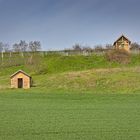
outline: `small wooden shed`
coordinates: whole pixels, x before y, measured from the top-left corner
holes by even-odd
[[[129,52],[130,50],[131,41],[125,36],[123,35],[121,36],[115,41],[113,45],[115,49],[123,49]]]
[[[31,87],[31,83],[32,79],[31,76],[30,76],[25,72],[21,70],[20,70],[16,72],[10,76],[11,82],[11,88],[18,88],[29,89]]]

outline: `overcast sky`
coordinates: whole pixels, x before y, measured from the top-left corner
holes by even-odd
[[[97,44],[101,44],[112,43],[122,34],[126,35],[132,42],[140,42],[140,0],[0,0],[0,41],[7,43],[12,44],[21,40],[27,40],[25,41],[36,40],[41,41],[43,50],[52,50],[59,49],[70,48],[76,43],[93,46]]]

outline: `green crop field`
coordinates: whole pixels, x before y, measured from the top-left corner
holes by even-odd
[[[17,93],[6,93],[0,94],[0,139],[3,140],[24,140],[22,139],[31,140],[67,140],[116,140],[139,140],[140,136],[140,94],[63,94],[54,94],[32,93],[28,94],[23,91],[17,91]]]

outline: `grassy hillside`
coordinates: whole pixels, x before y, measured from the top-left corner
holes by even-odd
[[[53,73],[71,71],[78,71],[91,69],[96,68],[106,68],[123,67],[128,67],[139,66],[140,64],[140,55],[133,55],[131,56],[131,60],[129,64],[123,65],[125,64],[121,64],[114,62],[110,62],[106,59],[105,55],[98,55],[94,54],[89,56],[76,55],[72,56],[67,56],[59,55],[53,54],[55,55],[50,54],[52,55],[47,55],[42,61],[45,67],[46,65],[47,67],[48,73]]]
[[[10,87],[10,80],[9,78],[11,74],[20,69],[24,70],[28,73],[33,77],[33,87],[30,91],[34,92],[38,91],[40,92],[44,91],[48,93],[51,92],[74,92],[78,93],[82,92],[97,93],[132,93],[139,92],[140,90],[139,86],[140,82],[140,55],[136,55],[132,56],[131,62],[125,65],[113,62],[108,62],[103,55],[99,56],[98,55],[86,56],[82,56],[78,55],[74,56],[66,56],[54,54],[53,56],[52,54],[44,57],[38,58],[41,60],[38,66],[31,66],[23,65],[7,67],[0,70],[0,89],[6,89]]]
[[[133,93],[139,91],[140,91],[140,86],[139,88],[140,80],[140,67],[137,67],[133,68],[121,68],[101,69],[94,69],[85,71],[71,72],[67,72],[59,74],[54,74],[46,76],[35,76],[34,78],[35,82],[36,80],[35,85],[38,87],[44,88],[51,91],[52,90],[61,91],[78,92],[103,93]]]
[[[4,75],[9,73],[10,72],[14,72],[15,70],[22,69],[29,72],[29,73],[33,74],[37,73],[41,74],[46,73],[48,74],[53,73],[59,73],[63,72],[87,70],[95,68],[104,68],[125,67],[139,66],[140,64],[140,55],[133,55],[131,56],[131,60],[129,64],[121,64],[114,62],[108,62],[104,54],[100,55],[93,54],[88,56],[78,55],[67,56],[58,54],[37,55],[36,56],[32,58],[33,64],[37,64],[36,66],[28,64],[27,64],[29,60],[30,60],[32,55],[27,54],[25,57],[20,57],[22,56],[16,54],[14,57],[13,55],[10,59],[8,54],[6,58],[4,58],[3,63],[1,61],[0,71],[0,75]],[[37,69],[33,69],[36,68],[38,67],[38,72]]]

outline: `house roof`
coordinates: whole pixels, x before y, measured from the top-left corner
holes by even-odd
[[[14,77],[16,74],[21,73],[22,73],[27,76],[31,78],[32,77],[25,72],[21,70],[18,70],[18,71],[11,75],[10,78]]]
[[[117,43],[119,39],[120,40],[122,37],[129,41],[130,44],[131,42],[126,36],[122,35],[114,42],[113,46],[114,44],[115,46],[116,41]]]

